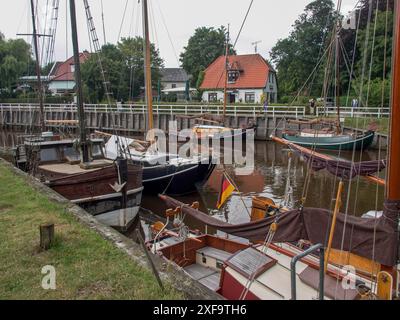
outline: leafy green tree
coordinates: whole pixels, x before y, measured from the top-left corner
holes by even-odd
[[[334,3],[330,0],[316,0],[307,5],[304,11],[294,23],[293,28],[288,38],[280,39],[272,49],[270,53],[272,60],[276,66],[278,73],[280,95],[286,95],[295,94],[306,81],[314,69],[326,48],[327,43],[330,39],[330,33],[333,29],[335,18]],[[304,94],[308,95],[312,94],[316,95],[321,93],[322,79],[323,73],[317,73],[313,83]]]
[[[18,82],[18,79],[22,76],[32,74],[33,70],[32,66],[34,62],[31,55],[31,46],[22,39],[15,39],[6,40],[2,34],[0,34],[0,88],[3,96],[6,95],[11,95]]]
[[[101,52],[101,59],[103,68],[106,73],[106,80],[110,82],[110,88],[114,99],[127,101],[139,96],[144,85],[144,69],[143,46],[143,39],[139,37],[134,38],[123,38],[117,45],[109,44],[103,46]],[[87,99],[93,103],[106,100],[104,89],[103,81],[97,55],[93,54],[82,66],[82,77],[87,95]],[[152,43],[151,47],[152,65],[152,78],[153,88],[156,87],[160,74],[160,70],[163,66],[163,61],[160,57],[159,52]]]
[[[118,43],[118,48],[122,54],[126,72],[124,73],[125,77],[125,82],[130,84],[129,89],[124,95],[126,97],[137,97],[140,93],[140,88],[144,86],[144,73],[143,38],[139,37],[133,38],[122,38],[121,42]],[[161,76],[160,69],[164,67],[164,62],[154,44],[151,44],[151,61],[152,83],[153,89],[157,88],[158,82]]]
[[[196,29],[194,35],[190,38],[186,47],[184,47],[184,51],[180,54],[180,61],[183,67],[188,73],[192,75],[191,85],[199,87],[198,86],[202,84],[198,81],[200,73],[206,69],[212,62],[220,56],[225,54],[226,48],[226,29],[222,25],[220,28],[216,29],[212,27],[202,27]],[[236,54],[231,45],[230,46],[230,54]]]

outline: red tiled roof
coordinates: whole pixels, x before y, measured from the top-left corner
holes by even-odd
[[[265,88],[267,84],[270,68],[268,64],[260,54],[252,54],[248,55],[236,55],[228,57],[229,65],[231,69],[240,69],[240,75],[234,84],[228,83],[228,89],[262,88]],[[201,89],[224,89],[224,80],[225,75],[224,71],[225,67],[225,56],[221,56],[215,60],[205,71],[204,79],[200,88]]]
[[[72,57],[67,60],[59,65],[56,70],[53,78],[52,81],[74,81],[74,72],[71,72],[71,65],[74,65],[74,58]],[[80,54],[80,62],[81,64],[85,62],[90,57],[90,53],[86,51],[85,51],[81,53]]]

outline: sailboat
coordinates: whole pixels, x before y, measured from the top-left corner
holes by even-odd
[[[35,21],[33,0],[31,2],[33,26],[33,31],[39,87],[39,95],[41,110],[41,134],[37,136],[32,136],[25,139],[24,144],[17,147],[15,163],[20,167],[28,171],[48,186],[69,200],[79,205],[95,216],[110,211],[140,206],[143,188],[142,183],[142,167],[134,164],[127,164],[125,160],[119,159],[115,162],[105,158],[103,140],[87,138],[80,69],[79,50],[76,21],[75,0],[70,0],[70,10],[73,46],[79,132],[79,139],[65,139],[51,132],[44,132],[45,126],[42,89],[40,85],[40,70]]]
[[[291,121],[300,125],[303,124],[308,124],[312,125],[319,124],[323,127],[319,129],[305,129],[300,131],[286,130],[284,131],[282,136],[284,140],[305,147],[317,149],[350,151],[355,150],[364,150],[370,147],[373,142],[376,133],[372,130],[367,130],[363,132],[345,132],[341,126],[340,105],[340,92],[339,88],[340,84],[340,47],[339,43],[341,30],[339,18],[338,17],[336,25],[336,30],[332,33],[335,38],[336,76],[336,86],[335,84],[337,117],[336,121],[329,123],[322,119],[315,119],[311,121]],[[326,97],[324,98],[326,109]],[[329,125],[325,127],[324,125]]]
[[[114,135],[110,135],[106,147],[106,153],[108,158],[113,160],[117,157],[116,150],[120,149],[125,151],[122,155],[132,163],[142,165],[143,169],[143,178],[144,192],[148,194],[167,194],[175,196],[185,195],[196,191],[198,186],[207,181],[215,168],[215,163],[213,156],[208,154],[206,155],[198,154],[188,158],[181,157],[180,155],[166,152],[162,152],[153,147],[156,145],[154,140],[148,144],[138,140]],[[144,51],[145,85],[146,101],[148,112],[147,124],[148,130],[154,129],[153,118],[153,102],[151,72],[151,60],[149,30],[147,0],[144,0],[142,4],[143,24],[143,30],[145,42]]]
[[[214,283],[208,286],[228,299],[259,300],[287,300],[335,299],[342,300],[375,299],[390,300],[399,296],[400,271],[399,264],[400,172],[400,6],[396,1],[395,12],[395,33],[393,45],[393,57],[392,88],[389,153],[384,211],[381,217],[367,219],[350,216],[340,213],[341,194],[343,190],[343,182],[339,186],[334,211],[303,207],[240,225],[232,225],[218,220],[198,210],[198,206],[185,204],[169,197],[161,196],[171,210],[166,213],[172,216],[188,215],[222,232],[249,240],[253,245],[242,247],[237,243],[227,243],[214,236],[196,237],[188,237],[183,241],[173,244],[166,242],[159,250],[166,260],[172,261],[202,283]]]

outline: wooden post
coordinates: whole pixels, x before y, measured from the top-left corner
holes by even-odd
[[[55,228],[54,224],[46,224],[44,225],[40,225],[39,230],[40,228],[40,245],[41,249],[46,250],[50,249],[51,246],[54,242],[54,232]]]
[[[327,271],[327,269],[329,261],[329,256],[331,251],[333,240],[336,225],[337,217],[338,214],[342,203],[341,196],[344,186],[344,182],[340,181],[338,189],[335,207],[333,215],[331,227],[328,244],[326,252],[325,263],[325,274]]]

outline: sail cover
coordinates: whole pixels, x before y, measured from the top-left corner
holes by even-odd
[[[295,152],[306,158],[308,162],[311,161],[311,168],[315,171],[320,171],[325,169],[332,174],[343,179],[349,180],[354,178],[357,176],[365,176],[374,174],[380,172],[385,169],[387,165],[387,161],[385,160],[367,161],[355,163],[348,161],[336,159],[331,159],[324,155],[314,152],[313,151],[296,145],[291,143],[292,144],[287,145]]]
[[[247,239],[252,242],[264,241],[272,224],[277,221],[278,229],[273,238],[274,243],[295,242],[302,240],[307,240],[314,244],[322,243],[327,246],[332,217],[332,212],[323,209],[309,208],[299,209],[283,213],[278,217],[270,217],[263,220],[237,225],[232,225],[214,218],[198,210],[192,208],[175,199],[165,196],[160,196],[166,203],[169,208],[176,208],[181,207],[184,213],[209,226],[231,235]],[[398,245],[398,219],[400,211],[400,203],[388,201],[385,205],[384,215],[378,219],[369,219],[359,218],[342,214],[338,214],[332,247],[335,249],[347,251],[380,263],[386,266],[393,266],[397,265]]]
[[[374,174],[380,172],[386,168],[386,160],[374,161],[369,161],[354,163],[348,161],[334,160],[329,160],[321,158],[318,156],[310,156],[312,155],[301,153],[309,162],[311,159],[311,166],[314,171],[319,171],[325,169],[332,174],[336,176],[347,180],[355,178],[357,176],[365,176]]]

